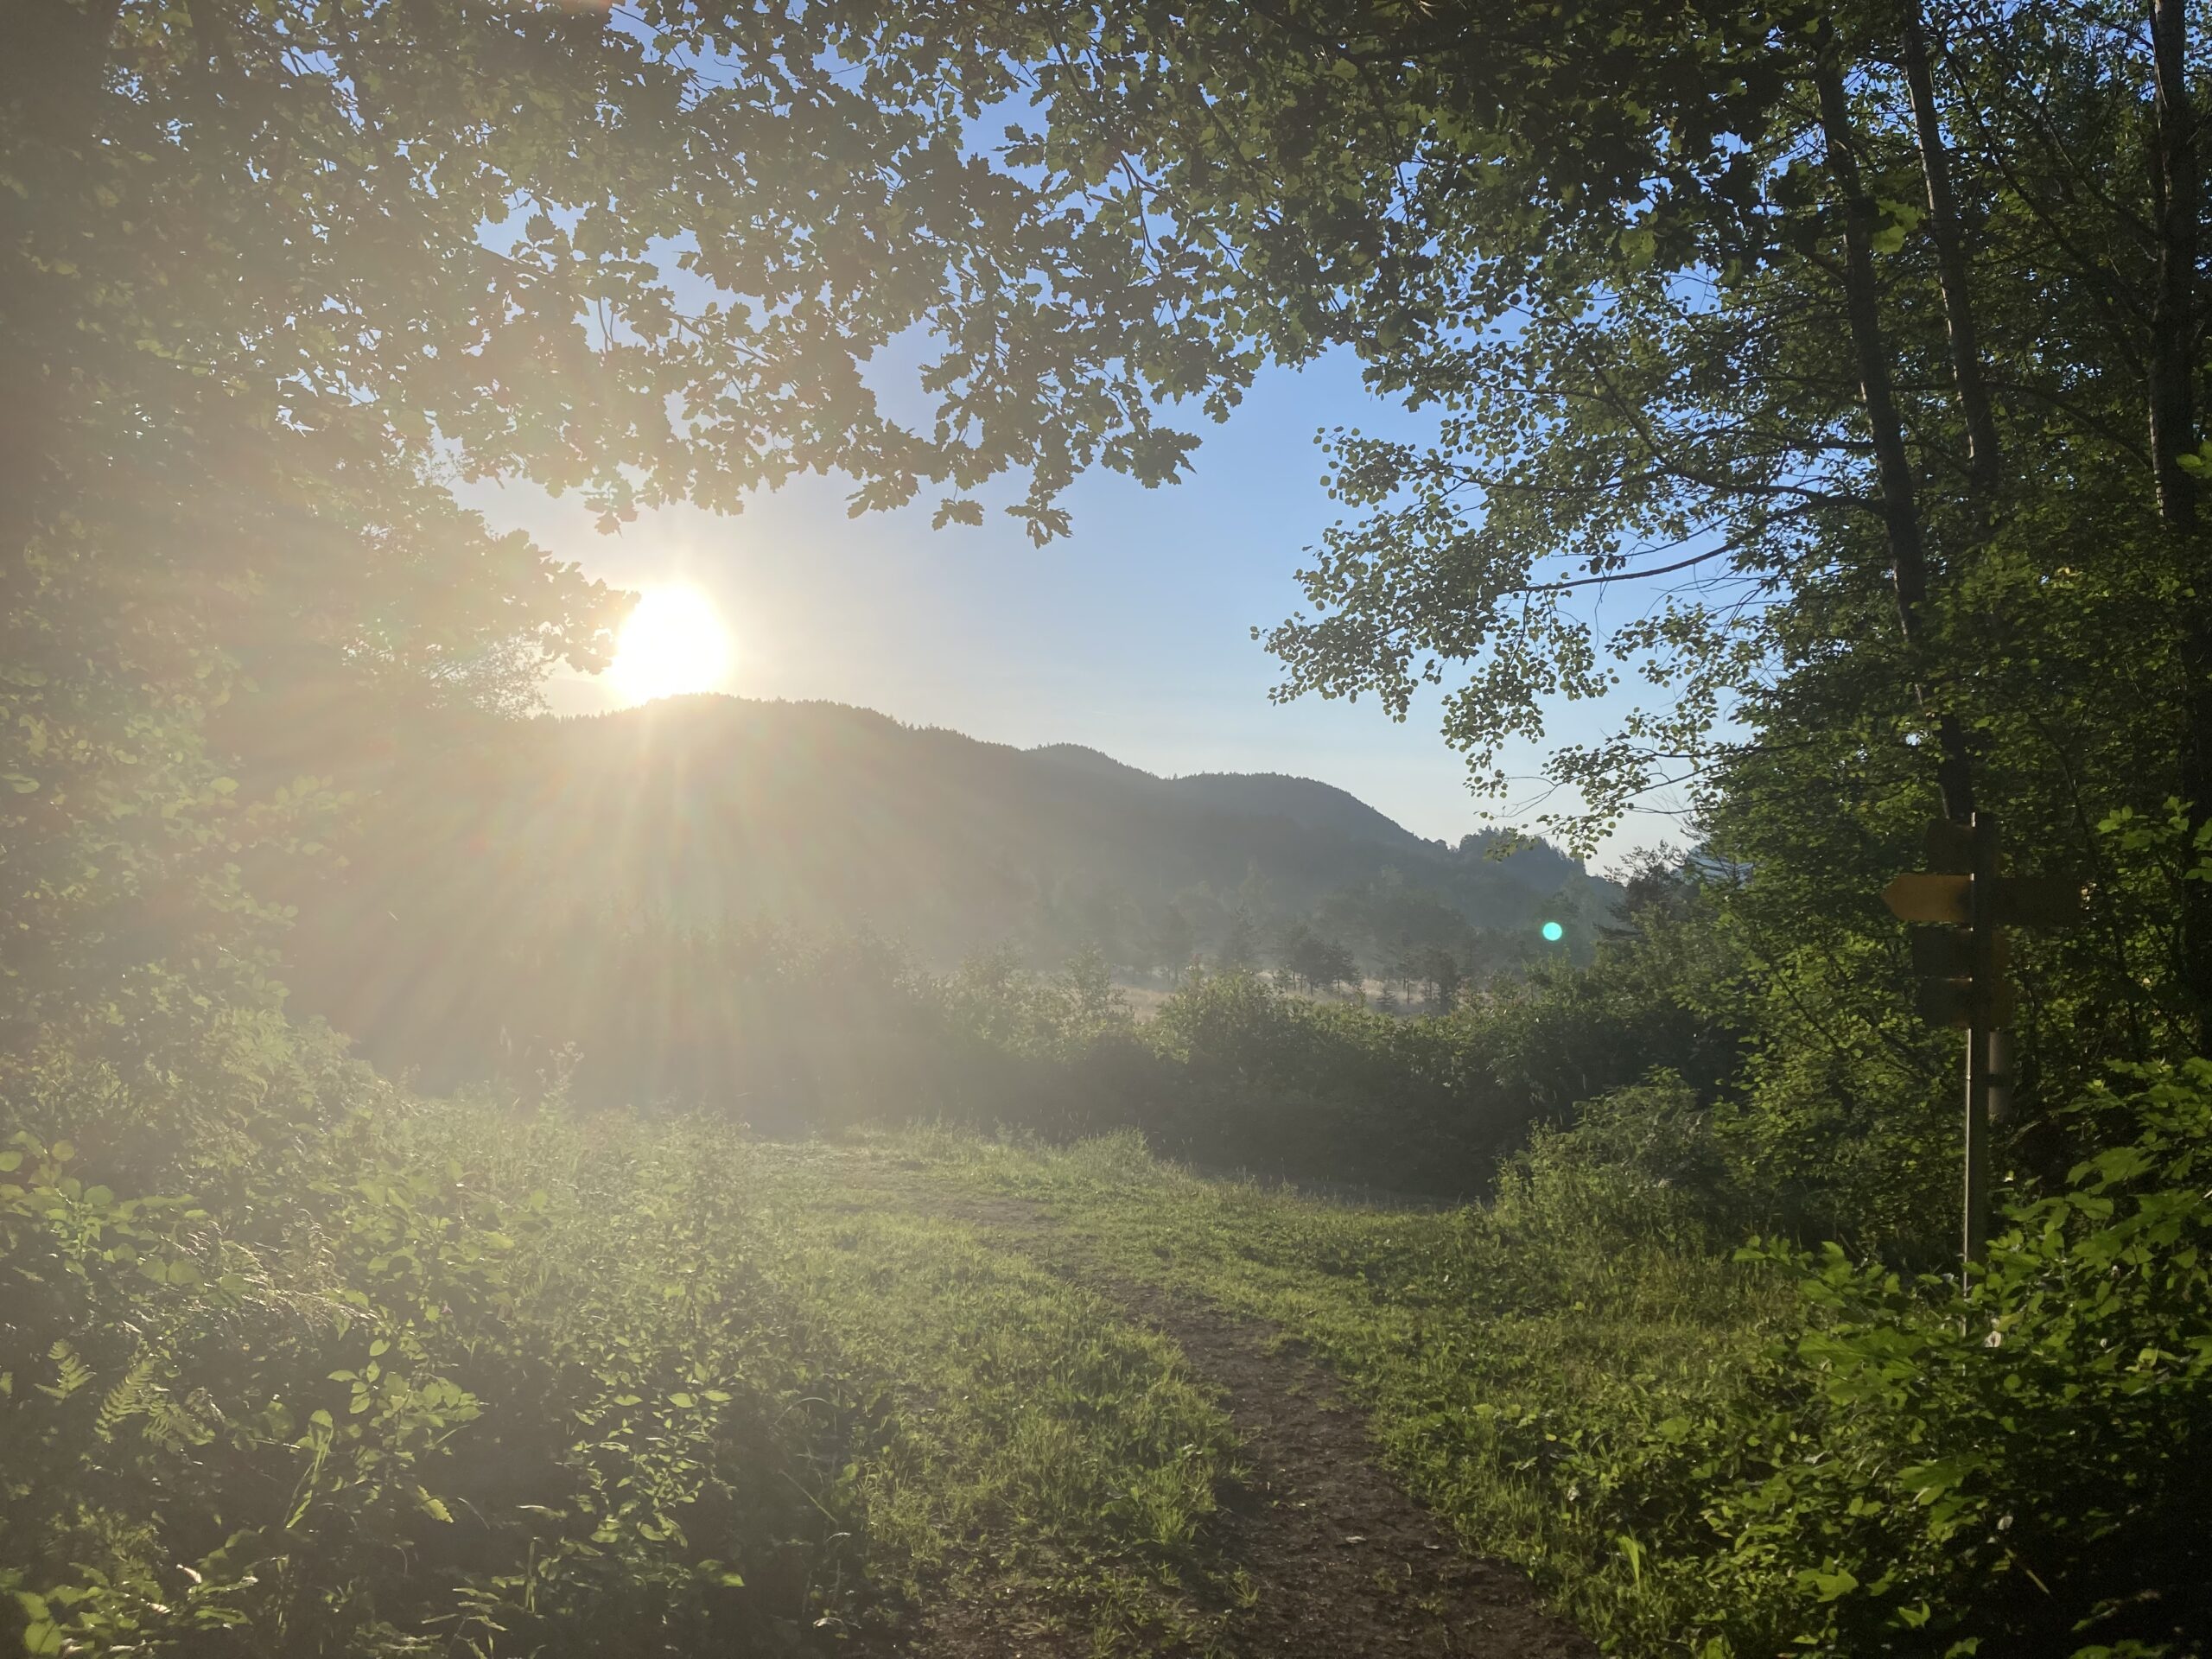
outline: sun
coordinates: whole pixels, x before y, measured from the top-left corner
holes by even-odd
[[[626,704],[715,690],[728,672],[733,655],[731,637],[711,600],[694,588],[670,587],[646,591],[629,616],[620,632],[609,677]]]

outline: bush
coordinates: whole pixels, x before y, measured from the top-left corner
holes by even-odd
[[[0,1144],[0,1647],[30,1651],[370,1655],[490,1644],[550,1655],[764,1649],[810,1609],[789,1560],[817,1565],[850,1553],[824,1475],[847,1462],[823,1378],[753,1264],[745,1151],[709,1122],[637,1135],[612,1118],[582,1128],[488,1104],[429,1108],[382,1090],[324,1102],[332,1122],[229,1161],[209,1193],[119,1190],[79,1147],[19,1129]]]
[[[929,1121],[1028,1129],[1059,1139],[1135,1128],[1167,1155],[1268,1173],[1453,1196],[1479,1192],[1524,1134],[1533,1109],[1525,1087],[1500,1077],[1492,1026],[1473,1007],[1448,1019],[1402,1020],[1353,1005],[1316,1005],[1241,972],[1192,981],[1140,1025],[1093,951],[1049,979],[1027,973],[1009,952],[988,953],[943,976],[925,972],[894,948],[868,938],[810,940],[773,929],[696,931],[638,922],[591,937],[594,966],[585,975],[550,945],[512,952],[514,974],[433,1014],[427,1005],[375,1028],[370,1052],[386,1067],[423,1065],[437,1087],[495,1078],[517,1096],[557,1073],[585,1107],[703,1109],[772,1135],[818,1135],[856,1124]]]
[[[2050,1656],[2196,1652],[2212,1621],[2212,1064],[2199,1059],[2177,1071],[2133,1071],[2126,1090],[2100,1087],[2076,1109],[2107,1149],[2074,1168],[2063,1192],[2018,1198],[1963,1294],[1955,1280],[1907,1281],[1878,1265],[1855,1265],[1834,1245],[1815,1255],[1775,1246],[1750,1251],[1798,1278],[1807,1313],[1800,1333],[1773,1346],[1733,1402],[1698,1417],[1665,1420],[1640,1443],[1586,1458],[1568,1477],[1609,1495],[1622,1536],[1647,1570],[1676,1576],[1676,1602],[1709,1610],[1689,1643],[1700,1655],[1918,1653]]]
[[[1662,1071],[1643,1083],[1585,1103],[1571,1128],[1536,1126],[1528,1147],[1512,1160],[1500,1178],[1497,1208],[1501,1221],[1567,1235],[1580,1230],[1662,1238],[1698,1247],[1727,1232],[1751,1208],[1704,1103],[1677,1074]]]
[[[1376,1185],[1409,1192],[1466,1194],[1487,1188],[1498,1160],[1517,1144],[1528,1124],[1525,1106],[1492,1075],[1484,1028],[1471,1020],[1403,1020],[1355,1006],[1319,1004],[1287,996],[1249,976],[1230,974],[1195,984],[1164,1005],[1143,1035],[1179,1071],[1185,1085],[1185,1115],[1173,1124],[1143,1125],[1167,1154],[1263,1173]]]

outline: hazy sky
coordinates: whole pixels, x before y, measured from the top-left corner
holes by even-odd
[[[1374,702],[1269,703],[1279,668],[1249,633],[1297,609],[1300,554],[1339,512],[1321,487],[1315,429],[1340,423],[1372,432],[1418,429],[1360,386],[1356,364],[1342,354],[1300,372],[1268,372],[1225,426],[1210,427],[1181,485],[1152,491],[1101,470],[1079,480],[1068,497],[1075,534],[1038,550],[1016,521],[992,513],[982,528],[930,528],[933,497],[902,512],[848,518],[842,480],[807,479],[729,518],[685,509],[642,518],[614,537],[598,535],[582,504],[517,490],[465,493],[500,527],[518,527],[611,583],[632,588],[688,582],[712,595],[736,639],[728,690],[748,696],[838,701],[1016,746],[1076,741],[1158,773],[1251,770],[1308,775],[1345,788],[1421,835],[1452,839],[1483,826],[1459,758],[1443,744],[1433,701],[1397,725]],[[605,682],[569,677],[550,688],[557,712],[613,707],[620,699]],[[1635,819],[1593,861],[1603,868],[1630,847],[1683,837],[1671,817]],[[1603,704],[1556,709],[1556,730],[1587,736],[1608,718]],[[1520,790],[1506,818],[1532,819],[1533,783]],[[1511,757],[1514,772],[1533,774],[1535,750]]]

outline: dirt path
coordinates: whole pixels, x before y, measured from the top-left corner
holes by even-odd
[[[1191,1306],[1147,1287],[1123,1284],[1109,1287],[1132,1313],[1178,1342],[1195,1370],[1219,1389],[1253,1467],[1249,1488],[1225,1511],[1224,1554],[1250,1573],[1262,1592],[1240,1629],[1240,1649],[1251,1656],[1470,1656],[1474,1659],[1595,1656],[1595,1646],[1540,1608],[1524,1575],[1510,1566],[1465,1556],[1433,1516],[1375,1464],[1366,1423],[1320,1363],[1274,1341],[1267,1328]]]
[[[1215,1388],[1243,1441],[1250,1478],[1226,1498],[1221,1517],[1224,1559],[1249,1575],[1258,1596],[1237,1618],[1232,1651],[1252,1659],[1364,1659],[1364,1656],[1480,1659],[1597,1659],[1595,1644],[1541,1607],[1524,1573],[1514,1567],[1464,1554],[1445,1527],[1376,1464],[1365,1420],[1325,1366],[1265,1325],[1177,1298],[1166,1291],[1103,1274],[1053,1237],[1050,1221],[1038,1207],[1012,1199],[955,1200],[903,1189],[901,1197],[992,1229],[1019,1248],[1118,1301],[1132,1316],[1176,1341],[1195,1373]],[[1023,1651],[1037,1656],[1057,1650],[1037,1632]],[[987,1649],[929,1644],[931,1656]],[[963,1621],[931,1620],[947,1636]]]

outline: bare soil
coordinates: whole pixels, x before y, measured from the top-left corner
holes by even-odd
[[[1598,1653],[1592,1643],[1538,1606],[1533,1589],[1518,1568],[1464,1554],[1434,1517],[1374,1462],[1369,1428],[1325,1368],[1262,1326],[1184,1303],[1148,1287],[1122,1284],[1114,1293],[1132,1313],[1177,1341],[1194,1370],[1216,1387],[1243,1440],[1252,1471],[1245,1490],[1224,1513],[1224,1554],[1250,1574],[1262,1593],[1240,1622],[1239,1649],[1251,1656],[1452,1656],[1573,1659]]]

